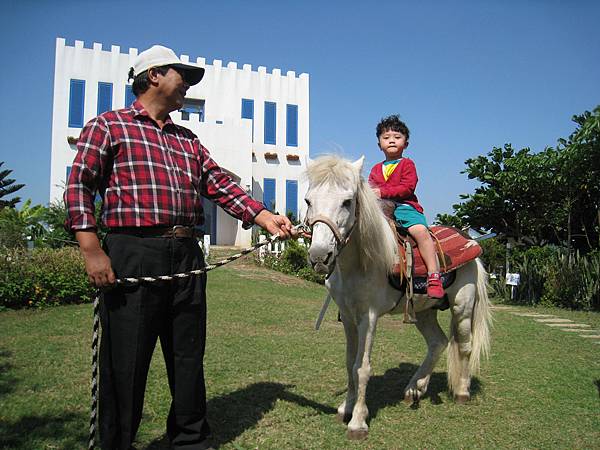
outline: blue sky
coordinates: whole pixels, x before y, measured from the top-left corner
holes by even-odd
[[[5,106],[0,109],[1,144],[0,158],[18,181],[27,185],[20,193],[22,198],[32,198],[35,203],[47,203],[49,194],[50,152],[55,38],[64,36],[71,45],[76,38],[90,46],[92,41],[142,49],[159,42],[189,56],[251,64],[310,74],[310,156],[334,151],[354,160],[364,153],[369,166],[381,159],[374,133],[375,125],[383,116],[398,112],[411,129],[411,143],[405,154],[415,160],[421,180],[416,191],[430,221],[439,212],[451,212],[461,193],[471,193],[477,184],[461,173],[465,160],[507,143],[539,151],[573,132],[572,116],[600,105],[600,1],[420,1],[340,2],[242,1],[136,2],[42,1],[5,1],[0,8],[0,48],[4,57],[0,94]]]

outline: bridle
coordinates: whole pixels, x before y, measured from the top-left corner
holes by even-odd
[[[329,218],[323,215],[318,215],[309,218],[307,215],[303,224],[305,228],[309,230],[312,235],[313,226],[317,223],[323,223],[328,227],[334,236],[336,241],[337,253],[338,255],[341,251],[348,243],[354,230],[359,217],[358,201],[356,201],[355,208],[355,218],[354,222],[344,237],[342,235],[338,226]]]

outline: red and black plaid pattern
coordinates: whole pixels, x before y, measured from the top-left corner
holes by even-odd
[[[201,196],[207,197],[223,207],[230,215],[243,221],[243,227],[251,227],[255,217],[265,206],[255,201],[216,164],[207,150],[190,130],[174,124],[169,117],[162,129],[149,116],[140,102],[135,101],[132,107],[104,113],[88,122],[82,131],[77,144],[77,151],[64,195],[68,216],[66,227],[72,231],[95,228],[94,201],[97,191],[103,199],[102,220],[107,227],[138,227],[184,225],[190,226],[204,223]]]

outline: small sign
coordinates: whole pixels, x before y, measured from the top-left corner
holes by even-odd
[[[506,276],[506,284],[509,285],[514,286],[518,286],[520,282],[520,274],[518,273],[507,273]]]

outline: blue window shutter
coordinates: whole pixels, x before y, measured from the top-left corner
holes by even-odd
[[[251,99],[242,99],[241,113],[241,117],[244,118],[253,120],[252,121],[252,141],[254,141],[254,101]]]
[[[79,128],[83,127],[84,111],[85,87],[85,80],[70,79],[70,85],[69,108],[68,126],[71,127]]]
[[[72,169],[72,166],[67,166],[66,169],[66,179],[65,184],[68,184],[69,177]]]
[[[264,182],[263,203],[267,209],[273,212],[276,210],[276,180],[271,178],[265,178]]]
[[[254,101],[251,99],[242,99],[242,106],[241,117],[243,118],[250,119],[254,119]]]
[[[132,90],[132,86],[130,85],[126,85],[125,88],[125,107],[127,107],[131,106],[136,99],[136,97],[133,92]]]
[[[112,83],[98,82],[98,92],[97,113],[98,115],[104,112],[112,110],[112,92],[113,88]]]
[[[293,219],[296,220],[298,219],[297,210],[298,186],[297,180],[286,180],[286,215],[291,214]]]
[[[294,105],[288,104],[286,114],[287,119],[286,130],[286,145],[296,147],[298,146],[298,106]]]
[[[265,102],[264,109],[264,143],[276,145],[276,104],[273,102]]]

